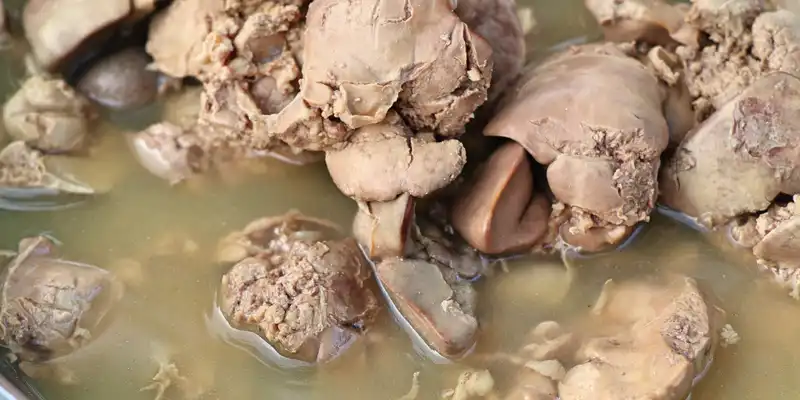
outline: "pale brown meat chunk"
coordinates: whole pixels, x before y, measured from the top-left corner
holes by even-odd
[[[703,46],[685,46],[677,49],[686,66],[686,82],[694,99],[694,107],[702,120],[735,97],[760,77],[771,72],[780,71],[796,74],[800,71],[800,18],[789,10],[767,11],[767,4],[762,0],[706,0],[694,2],[687,18],[688,23],[708,37],[708,44]]]
[[[82,149],[86,141],[92,122],[97,116],[88,100],[68,86],[64,80],[33,76],[25,81],[20,89],[6,103],[3,110],[3,116],[7,134],[13,139],[24,141],[31,146],[45,152],[72,152]]]
[[[152,11],[152,2],[124,0],[32,0],[27,2],[23,14],[23,23],[26,37],[31,45],[33,54],[41,66],[48,71],[53,71],[90,51],[92,46],[109,34],[113,28],[123,22],[139,19]]]
[[[326,163],[332,179],[342,193],[355,199],[366,201],[390,201],[404,192],[416,197],[425,197],[431,193],[448,185],[459,175],[466,161],[464,146],[458,141],[453,139],[436,142],[432,136],[414,135],[395,114],[390,114],[384,122],[363,127],[354,131],[346,146],[340,150],[331,150],[326,153]]]
[[[800,268],[800,222],[797,207],[798,196],[794,196],[793,200],[784,205],[774,204],[762,214],[750,217],[742,222],[734,223],[731,228],[732,238],[740,245],[751,248],[759,263],[763,266],[769,268],[794,270]]]
[[[485,39],[492,48],[492,55],[493,67],[491,85],[489,89],[489,101],[498,98],[519,75],[522,69],[525,59],[525,34],[517,14],[517,5],[515,0],[458,0],[455,12],[463,22],[467,24],[473,32]]]
[[[547,166],[547,182],[557,201],[566,205],[569,219],[562,228],[568,233],[567,242],[577,244],[582,242],[581,235],[599,236],[609,244],[620,243],[637,223],[647,220],[655,204],[656,192],[656,176],[662,151],[666,148],[669,135],[662,109],[663,95],[657,80],[644,65],[629,57],[613,44],[578,46],[554,56],[522,78],[514,92],[504,100],[505,104],[485,129],[484,135],[506,137],[520,144],[541,164]]]
[[[150,173],[167,181],[171,184],[176,184],[196,174],[206,171],[209,167],[209,155],[205,153],[209,148],[208,142],[204,140],[203,134],[211,131],[198,126],[182,127],[167,122],[163,122],[151,126],[140,132],[128,136],[128,143],[137,161]]]
[[[60,259],[54,254],[55,244],[42,236],[21,240],[18,253],[7,266],[3,276],[0,316],[3,328],[0,333],[3,344],[25,361],[40,362],[66,355],[90,342],[92,338],[100,333],[97,328],[108,315],[112,307],[122,294],[122,288],[110,273],[94,266]]]
[[[224,0],[175,0],[169,7],[154,17],[150,25],[146,50],[153,57],[155,66],[162,72],[171,76],[180,78],[190,76],[198,76],[201,72],[206,61],[203,56],[203,42],[211,30],[211,24],[207,21],[224,10]]]
[[[594,308],[588,324],[595,327],[583,332],[591,332],[575,355],[576,366],[570,369],[559,384],[559,397],[564,400],[603,400],[634,399],[683,400],[689,394],[695,380],[700,378],[712,360],[726,314],[714,305],[713,299],[702,292],[692,278],[674,276],[663,282],[632,281],[619,284],[608,281]]]
[[[203,82],[203,91],[198,119],[200,124],[213,126],[219,135],[231,146],[255,150],[292,164],[306,164],[322,160],[322,154],[301,151],[306,144],[303,138],[285,138],[285,144],[267,132],[266,117],[283,109],[296,94],[300,73],[297,54],[303,35],[303,26],[301,8],[303,1],[266,1],[223,3],[218,0],[214,2],[204,1],[191,1],[177,2],[165,11],[164,23],[152,25],[148,49],[154,57],[157,66],[169,74],[181,76],[194,76]],[[179,32],[185,40],[176,43],[173,39],[175,25],[169,19],[183,19],[186,12],[195,17],[193,28]],[[179,56],[173,56],[172,50],[176,50]]]
[[[590,10],[602,28],[606,39],[610,41],[621,42],[641,41],[670,48],[674,48],[680,44],[697,45],[698,33],[694,28],[686,24],[684,20],[688,8],[688,4],[670,4],[662,0],[585,0],[586,7]]]
[[[260,219],[251,223],[241,233],[235,233],[223,240],[221,247],[239,246],[239,253],[226,251],[231,257],[228,262],[241,258],[222,279],[222,308],[232,322],[238,326],[255,325],[269,342],[287,356],[313,362],[327,362],[342,353],[371,323],[377,310],[377,301],[370,289],[366,286],[371,275],[371,270],[354,240],[334,238],[337,232],[326,222],[304,217],[296,213],[290,213],[284,216]]]
[[[687,137],[662,170],[660,182],[661,198],[666,205],[697,219],[701,223],[711,227],[723,225],[738,216],[765,210],[780,193],[794,194],[800,192],[800,174],[796,169],[800,124],[800,79],[788,74],[777,72],[762,77],[740,95],[722,107]]]
[[[339,121],[349,130],[381,122],[392,108],[398,112],[413,131],[430,131],[443,136],[455,136],[463,132],[464,126],[478,106],[485,101],[492,70],[491,50],[485,41],[471,32],[456,16],[449,0],[416,0],[406,1],[364,0],[345,2],[322,0],[313,2],[309,7],[303,52],[302,83],[299,95],[277,116],[268,120],[269,132],[286,141],[303,139],[306,148],[332,146],[345,140],[338,131],[330,133],[331,125]]]

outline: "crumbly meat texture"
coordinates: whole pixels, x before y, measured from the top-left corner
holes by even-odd
[[[252,223],[239,238],[239,244],[247,244],[244,254],[249,256],[236,264],[222,279],[222,309],[236,325],[256,325],[267,340],[289,355],[315,361],[326,361],[330,355],[322,354],[332,346],[340,345],[368,327],[377,310],[377,302],[372,292],[366,285],[371,275],[370,269],[355,241],[351,239],[325,239],[327,228],[293,214],[282,218],[263,219]],[[334,338],[335,343],[325,343],[327,338]]]
[[[685,23],[685,14],[688,9],[688,4],[671,4],[662,0],[585,0],[586,7],[595,17],[603,30],[606,39],[615,42],[623,42],[640,41],[669,48],[674,48],[680,44],[691,45],[697,45],[698,33],[696,29]]]
[[[301,46],[304,27],[301,8],[305,1],[275,1],[225,2],[221,0],[178,0],[156,17],[151,25],[147,49],[154,59],[154,65],[164,73],[177,77],[192,76],[203,82],[204,93],[201,98],[200,123],[212,126],[225,133],[229,141],[241,143],[253,149],[268,150],[286,146],[267,131],[267,116],[277,113],[285,107],[297,92],[300,70],[298,53]],[[294,140],[287,137],[286,143],[299,144]]]
[[[491,49],[483,39],[473,34],[453,12],[451,2],[447,0],[426,0],[398,1],[363,0],[346,2],[323,0],[312,2],[307,13],[300,94],[278,115],[268,119],[271,126],[268,131],[291,144],[310,149],[324,149],[345,142],[342,132],[381,122],[391,108],[399,113],[413,131],[430,131],[445,137],[460,135],[477,107],[485,101],[492,73]]]
[[[686,67],[686,81],[694,98],[694,106],[700,118],[703,119],[732,99],[766,73],[780,71],[796,74],[800,71],[800,17],[789,10],[767,11],[767,4],[761,0],[737,0],[732,1],[704,0],[694,2],[687,16],[687,22],[708,37],[708,43],[702,46],[684,46],[677,50]]]
[[[3,276],[2,299],[0,303],[1,337],[4,344],[23,360],[40,362],[68,354],[89,342],[98,332],[93,330],[99,321],[103,318],[120,294],[113,278],[108,272],[93,266],[54,258],[49,254],[55,246],[47,238],[39,237],[21,242],[19,254],[10,262]]]
[[[642,398],[664,400],[684,399],[690,392],[694,381],[701,378],[713,356],[726,313],[714,305],[714,300],[702,292],[692,278],[675,276],[667,278],[666,282],[628,282],[617,284],[611,281],[607,283],[595,306],[588,324],[590,328],[582,330],[585,338],[575,355],[575,366],[570,369],[559,384],[559,397],[565,400],[587,399],[608,400],[627,398]],[[642,369],[642,365],[648,365],[648,369]]]
[[[326,155],[326,163],[332,179],[342,193],[357,200],[366,201],[390,201],[405,193],[421,198],[450,184],[460,173],[466,162],[466,154],[463,145],[455,139],[436,142],[433,135],[414,135],[397,115],[391,113],[384,122],[360,128],[353,132],[346,146],[340,150],[328,151]]]
[[[14,140],[21,140],[38,149],[47,152],[73,152],[83,148],[92,122],[98,116],[88,100],[76,92],[63,80],[47,78],[40,76],[32,76],[25,81],[20,88],[6,103],[3,110],[3,118],[7,134]]]
[[[566,205],[569,219],[564,228],[573,242],[581,242],[580,237],[600,231],[611,244],[623,239],[635,224],[647,220],[655,204],[657,172],[660,164],[660,156],[668,141],[668,127],[662,111],[663,94],[657,80],[644,65],[629,57],[613,44],[578,46],[554,56],[522,78],[517,87],[505,100],[498,113],[484,130],[484,135],[506,137],[519,143],[541,164],[547,166],[547,182],[557,201]]]
[[[661,201],[668,206],[698,220],[702,224],[711,227],[724,225],[738,216],[765,211],[780,193],[798,193],[800,189],[800,173],[797,169],[797,155],[800,142],[800,78],[778,71],[755,81],[748,89],[721,108],[689,135],[662,168],[660,181]]]
[[[0,153],[0,185],[10,187],[38,187],[45,183],[46,170],[41,153],[31,149],[22,141],[16,141],[6,146]]]
[[[492,55],[493,67],[491,84],[488,96],[490,102],[499,97],[518,77],[525,61],[525,35],[520,20],[517,15],[517,5],[515,0],[458,0],[455,12],[470,28],[474,32],[486,40],[492,48]]]
[[[797,239],[800,235],[800,218],[797,206],[798,196],[794,196],[793,200],[785,204],[774,204],[762,214],[750,217],[743,221],[735,224],[731,228],[731,236],[738,244],[752,249],[760,265],[772,269],[784,269],[791,270],[800,268],[800,263],[797,259],[800,255],[800,243]]]

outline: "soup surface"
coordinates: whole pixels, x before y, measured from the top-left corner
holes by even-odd
[[[710,372],[692,393],[695,400],[800,399],[800,385],[796,372],[800,365],[800,347],[796,338],[800,328],[800,305],[756,270],[754,260],[733,250],[725,251],[698,232],[664,216],[655,214],[652,222],[623,250],[589,258],[567,258],[568,269],[559,260],[536,257],[513,260],[478,284],[480,329],[479,346],[469,357],[454,365],[433,364],[417,354],[407,336],[384,310],[365,342],[322,369],[282,368],[263,362],[258,345],[249,346],[228,336],[213,304],[223,270],[213,259],[218,240],[256,218],[284,213],[293,208],[349,227],[356,207],[333,186],[323,165],[299,167],[275,161],[258,172],[227,183],[213,177],[196,184],[173,187],[144,171],[131,156],[120,132],[141,129],[158,119],[159,103],[137,112],[112,115],[98,133],[102,140],[90,159],[62,160],[77,175],[99,187],[114,187],[106,195],[76,208],[55,212],[28,213],[0,211],[0,247],[14,249],[20,238],[45,232],[62,241],[64,257],[100,266],[118,274],[129,286],[112,322],[92,344],[64,361],[60,379],[72,382],[64,385],[52,377],[35,382],[47,399],[81,400],[108,399],[125,400],[152,399],[158,395],[158,385],[171,383],[162,398],[181,399],[200,393],[208,399],[398,399],[410,390],[413,374],[419,371],[420,399],[440,398],[442,391],[455,385],[458,375],[468,367],[491,368],[500,387],[509,380],[501,368],[486,364],[486,354],[512,353],[523,343],[524,335],[542,320],[567,321],[586,312],[608,278],[622,279],[668,271],[681,272],[705,281],[718,296],[741,340],[737,344],[719,349]],[[557,47],[599,39],[597,25],[580,0],[520,0],[520,7],[533,7],[536,24],[528,35],[529,60],[537,60]],[[21,60],[27,45],[17,41],[0,56],[0,91],[5,99],[13,93],[24,70]],[[164,380],[153,379],[161,367]]]

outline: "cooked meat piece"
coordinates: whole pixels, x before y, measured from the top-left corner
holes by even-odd
[[[478,323],[472,313],[464,310],[462,304],[457,301],[456,294],[445,279],[439,266],[433,263],[420,260],[405,260],[398,258],[393,258],[382,261],[378,266],[377,273],[379,278],[389,293],[392,300],[402,315],[431,347],[446,357],[459,357],[474,346]]]
[[[382,258],[376,269],[379,279],[388,295],[387,301],[392,305],[391,310],[397,319],[406,322],[405,329],[414,331],[411,335],[420,337],[425,344],[418,343],[422,349],[426,347],[437,354],[433,357],[459,358],[472,348],[476,339],[477,321],[475,317],[477,295],[470,281],[483,272],[484,264],[478,253],[457,237],[446,223],[447,214],[441,203],[433,203],[420,210],[411,229],[411,233],[401,254],[403,258],[380,254]],[[389,219],[389,223],[373,225],[378,229],[385,227],[392,229],[386,233],[374,232],[372,236],[386,235],[385,243],[394,244],[392,234],[398,230],[400,220]],[[392,217],[400,214],[403,197],[394,203],[383,205],[385,211],[391,210]],[[391,249],[398,250],[398,245]]]
[[[581,235],[602,236],[610,244],[618,244],[637,223],[647,220],[655,204],[656,178],[662,152],[667,145],[669,132],[662,110],[663,97],[657,80],[644,65],[629,57],[613,44],[578,46],[554,56],[522,78],[516,89],[504,100],[505,104],[484,130],[484,135],[510,138],[520,144],[540,163],[547,166],[547,182],[557,201],[566,204],[569,219],[563,229],[568,230],[570,243],[579,243]]]
[[[249,224],[243,232],[234,234],[225,239],[223,246],[239,245],[243,251],[239,254],[246,257],[238,262],[222,279],[222,309],[233,323],[240,326],[255,325],[268,341],[287,356],[311,362],[326,362],[343,352],[369,326],[377,311],[377,300],[367,285],[371,275],[371,270],[354,240],[333,238],[335,231],[326,223],[294,213],[283,216],[261,219]]]
[[[176,184],[196,174],[205,171],[209,168],[209,156],[206,152],[209,147],[202,134],[211,131],[200,126],[185,128],[180,127],[167,122],[163,122],[151,126],[144,130],[128,137],[128,142],[136,158],[145,169],[154,175],[167,181],[171,184]]]
[[[11,143],[0,151],[0,209],[19,211],[49,211],[61,209],[78,204],[99,193],[96,190],[62,171],[56,166],[46,164],[44,158],[41,153],[28,147],[24,142],[18,141]]]
[[[640,41],[669,48],[674,48],[680,44],[691,45],[697,45],[699,32],[684,21],[687,12],[689,8],[689,4],[671,4],[662,0],[585,0],[586,6],[592,13],[602,28],[606,39],[615,42],[623,42]]]
[[[431,193],[448,185],[459,175],[466,161],[466,154],[463,146],[459,141],[452,139],[437,143],[432,136],[414,135],[395,114],[390,114],[384,122],[363,127],[354,131],[347,145],[343,149],[328,151],[326,155],[326,162],[332,179],[342,193],[358,200],[369,201],[389,201],[404,193],[417,197],[425,197]]]
[[[269,131],[281,139],[304,148],[317,149],[333,146],[345,140],[340,127],[331,132],[338,120],[350,130],[381,122],[391,108],[396,110],[413,131],[431,131],[446,138],[461,134],[476,108],[485,101],[492,70],[491,49],[485,41],[472,33],[453,12],[453,3],[448,0],[422,0],[400,1],[363,0],[344,2],[333,0],[312,1],[307,14],[302,73],[303,79],[299,94],[280,114],[268,120]]]
[[[108,36],[119,23],[143,17],[153,10],[153,1],[109,0],[29,0],[26,5],[23,14],[23,23],[26,36],[36,59],[45,70],[53,71],[91,51],[94,44]]]
[[[515,0],[458,0],[455,12],[464,23],[474,32],[486,40],[492,48],[492,56],[493,66],[491,86],[489,88],[489,101],[496,99],[520,75],[525,59],[525,33],[517,14],[517,5]]]
[[[385,202],[370,202],[363,205],[356,214],[353,224],[353,234],[372,260],[379,260],[392,257],[404,257],[408,241],[414,221],[414,198],[407,194],[402,194],[396,199]]]
[[[530,249],[546,236],[550,219],[550,201],[541,193],[535,195],[533,184],[534,180],[528,154],[523,147],[514,142],[510,142],[497,149],[486,163],[476,172],[471,185],[462,196],[456,199],[451,215],[453,227],[475,249],[488,254],[499,254]]]
[[[721,108],[687,137],[662,170],[660,183],[661,199],[667,206],[684,213],[711,227],[723,225],[738,216],[765,210],[780,193],[800,193],[800,176],[796,170],[797,155],[800,139],[800,78],[781,72],[763,76],[740,95]]]
[[[8,265],[3,275],[2,298],[0,305],[0,318],[3,328],[0,333],[3,344],[23,360],[37,362],[44,361],[65,355],[89,343],[93,336],[100,334],[98,328],[122,293],[122,288],[108,272],[94,266],[56,258],[52,253],[55,245],[46,237],[36,237],[23,240],[20,244],[19,253]]]
[[[158,91],[158,73],[147,69],[150,59],[143,50],[136,48],[128,48],[103,58],[94,65],[82,76],[77,85],[78,90],[94,101],[108,108],[126,110],[142,107],[155,99]]]
[[[525,368],[516,376],[513,388],[505,395],[504,400],[555,400],[559,399],[558,392],[555,382],[551,379],[532,369]]]
[[[636,399],[682,400],[689,394],[694,380],[700,378],[711,361],[719,339],[719,332],[724,323],[725,313],[714,305],[712,299],[703,293],[692,278],[672,276],[666,283],[646,282],[607,283],[594,308],[591,321],[597,334],[584,341],[576,356],[578,365],[570,369],[559,385],[560,400],[590,399],[597,400]]]
[[[177,76],[193,76],[201,80],[204,87],[199,118],[202,123],[220,127],[226,131],[227,141],[239,147],[249,147],[288,162],[302,164],[319,161],[322,154],[301,152],[299,147],[309,147],[303,138],[284,138],[289,145],[281,142],[268,132],[266,117],[283,109],[296,94],[300,72],[296,55],[303,31],[301,7],[303,1],[282,1],[230,2],[223,5],[221,0],[187,0],[174,2],[152,25],[147,49],[154,58],[156,66],[165,73]],[[174,21],[184,21],[190,15],[189,30]]]
[[[203,43],[213,26],[208,20],[224,11],[225,1],[221,0],[175,0],[170,6],[155,16],[150,24],[146,50],[153,58],[155,67],[160,71],[168,75],[178,78],[190,76],[199,76],[205,62]]]
[[[774,204],[765,212],[757,216],[752,216],[742,223],[732,225],[731,231],[733,239],[743,246],[752,248],[753,252],[761,265],[771,268],[784,269],[800,269],[800,230],[800,217],[798,217],[797,202],[800,198],[795,195],[792,201],[784,205]]]
[[[669,129],[670,139],[670,147],[676,147],[683,139],[687,133],[697,125],[697,117],[692,105],[692,97],[685,80],[686,75],[681,60],[676,54],[661,47],[657,46],[650,49],[641,60],[659,80],[665,93],[666,98],[663,105],[663,109]]]
[[[4,105],[3,116],[7,134],[15,140],[21,140],[36,148],[45,152],[72,152],[82,149],[90,129],[90,124],[97,117],[89,101],[69,87],[63,80],[32,76],[25,81],[22,86]]]
[[[764,0],[705,0],[694,2],[687,18],[688,23],[708,37],[709,44],[702,47],[688,46],[677,49],[686,67],[686,82],[694,99],[694,106],[701,120],[705,118],[739,94],[761,76],[771,72],[780,71],[796,74],[800,71],[800,17],[787,10],[767,11]]]

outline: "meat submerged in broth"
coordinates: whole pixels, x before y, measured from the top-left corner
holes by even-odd
[[[113,276],[98,267],[55,258],[55,244],[45,237],[40,236],[21,240],[17,254],[6,266],[2,288],[3,301],[0,305],[0,317],[2,321],[2,343],[24,361],[42,362],[66,355],[88,344],[94,336],[100,334],[98,330],[111,308],[121,295],[121,288]]]
[[[3,108],[3,118],[7,134],[14,140],[21,140],[42,151],[56,153],[75,152],[84,148],[93,121],[97,118],[97,114],[87,99],[73,89],[62,79],[39,76],[32,76],[25,81],[17,92],[6,103]]]
[[[546,166],[547,185],[557,201],[557,211],[562,210],[565,221],[559,228],[561,236],[567,243],[592,251],[599,250],[604,246],[618,244],[630,234],[637,223],[647,220],[655,204],[659,158],[668,141],[668,128],[662,110],[663,94],[655,77],[641,64],[612,44],[599,45],[594,44],[570,49],[552,57],[523,77],[484,131],[484,135],[508,138],[518,143],[539,163]],[[521,218],[535,215],[540,219],[523,221],[531,229],[526,232],[545,232],[549,221],[534,200],[530,189],[532,178],[526,184],[511,189],[521,191],[518,195],[531,201],[517,200],[511,215]],[[473,246],[485,245],[487,232],[474,229],[479,223],[467,220],[454,223]],[[454,219],[478,218],[485,221],[492,219],[487,215],[456,213]],[[480,193],[468,193],[462,198],[468,203],[476,197],[487,196]],[[519,244],[509,243],[494,249],[487,247],[478,249],[499,251]],[[471,190],[479,191],[492,189],[476,184]],[[496,160],[508,163],[506,168],[513,168],[514,160]],[[535,242],[538,235],[531,235],[527,242]],[[460,207],[478,208],[472,203]],[[620,92],[619,87],[631,88]],[[482,212],[491,213],[491,207]]]
[[[689,394],[692,387],[708,370],[720,341],[726,314],[717,305],[713,295],[701,289],[694,279],[683,276],[671,275],[657,279],[633,280],[621,282],[608,281],[589,314],[575,322],[571,330],[553,321],[542,322],[529,334],[527,343],[521,347],[516,355],[502,355],[498,357],[521,367],[504,399],[514,399],[569,400],[592,399],[604,400],[631,399],[684,400]]]
[[[324,363],[340,355],[369,327],[377,311],[377,300],[367,283],[372,274],[355,241],[349,238],[338,239],[336,230],[325,222],[290,213],[284,216],[266,218],[254,221],[241,232],[233,233],[220,243],[220,260],[237,263],[222,277],[221,308],[236,326],[255,325],[268,341],[286,356],[316,363]]]
[[[372,252],[377,276],[384,289],[393,313],[412,337],[418,334],[422,341],[423,350],[433,350],[427,357],[458,359],[470,351],[475,345],[478,322],[476,315],[477,294],[470,280],[480,275],[485,265],[479,254],[455,235],[437,210],[437,204],[423,210],[406,232],[407,236],[402,242],[408,241],[399,255]],[[404,225],[391,220],[387,224],[379,220],[373,235],[387,237],[398,233],[396,227]],[[393,208],[398,214],[407,215],[405,207]],[[384,233],[379,229],[391,229]]]
[[[760,0],[700,0],[678,6],[655,0],[586,0],[609,42],[577,45],[534,64],[521,76],[526,47],[514,0],[377,0],[173,0],[152,17],[157,1],[105,2],[80,29],[68,33],[63,26],[94,3],[86,0],[60,15],[53,10],[62,1],[29,1],[23,22],[35,56],[48,72],[65,72],[99,51],[101,57],[83,66],[73,89],[71,76],[32,76],[4,108],[5,126],[13,142],[0,153],[0,201],[9,189],[46,188],[61,193],[95,194],[48,168],[47,153],[85,151],[95,113],[86,97],[110,110],[128,111],[155,102],[160,73],[189,86],[165,100],[159,122],[125,135],[134,157],[145,170],[173,184],[230,164],[273,157],[298,166],[324,160],[333,185],[358,204],[350,238],[331,223],[294,213],[256,220],[220,241],[217,258],[228,267],[218,286],[221,314],[239,331],[253,330],[284,357],[321,365],[340,358],[374,324],[379,308],[372,286],[373,272],[395,319],[433,361],[471,362],[467,355],[481,342],[481,331],[505,328],[484,324],[477,300],[482,281],[492,280],[486,255],[501,257],[576,247],[592,253],[619,246],[649,217],[659,196],[666,205],[716,227],[731,224],[734,240],[751,249],[762,265],[785,272],[797,269],[795,200],[784,201],[783,194],[793,194],[794,114],[797,17],[785,8],[775,12]],[[711,362],[724,316],[693,279],[680,276],[656,283],[648,281],[607,284],[592,313],[571,330],[549,321],[538,325],[515,359],[524,365],[512,377],[496,381],[488,371],[468,371],[448,395],[457,400],[477,397],[515,399],[684,399]],[[84,331],[58,327],[36,338],[54,353],[18,346],[27,361],[44,361],[82,345]],[[141,43],[109,51],[102,43],[143,21],[149,31]],[[149,386],[160,399],[169,385],[186,379],[166,361]],[[468,158],[462,134],[469,128],[484,135],[478,145],[487,158]],[[139,276],[132,285],[140,290],[151,283]],[[75,297],[88,297],[76,279]],[[50,287],[33,283],[26,291]],[[70,324],[81,317],[67,314]],[[656,372],[642,373],[641,364]]]
[[[48,165],[45,156],[38,151],[30,148],[23,142],[17,141],[9,144],[0,151],[0,208],[10,210],[20,211],[27,210],[54,210],[75,205],[95,196],[99,193],[94,188],[66,173],[56,166]]]

